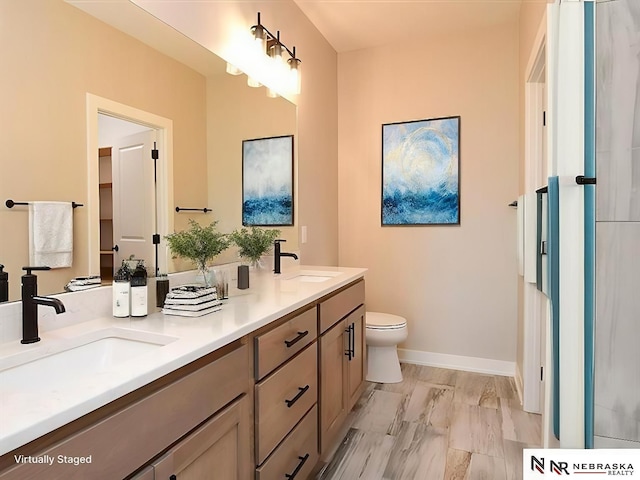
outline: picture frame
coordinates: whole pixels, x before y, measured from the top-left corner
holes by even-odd
[[[280,136],[243,140],[242,145],[242,226],[294,226],[294,135]]]
[[[460,225],[460,115],[436,118],[382,124],[382,174],[381,197],[381,226],[392,226]]]

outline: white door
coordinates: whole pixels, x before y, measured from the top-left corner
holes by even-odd
[[[114,264],[116,271],[120,266],[123,259],[128,259],[132,255],[137,259],[143,259],[150,275],[155,275],[155,255],[152,237],[155,232],[155,210],[154,166],[151,154],[156,138],[156,130],[149,130],[144,132],[120,138],[114,142],[112,150],[113,188],[113,237],[117,250],[114,254]]]

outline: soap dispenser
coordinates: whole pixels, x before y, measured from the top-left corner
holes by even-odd
[[[130,282],[131,280],[131,317],[142,317],[147,315],[148,308],[147,281],[147,271],[144,265],[144,261],[140,259],[134,271],[131,275]]]
[[[0,264],[0,302],[8,302],[8,273],[4,271],[4,265]]]
[[[113,316],[118,318],[127,317],[130,315],[130,271],[126,263],[123,261],[122,265],[118,270],[114,276],[113,284],[112,288],[113,292]]]

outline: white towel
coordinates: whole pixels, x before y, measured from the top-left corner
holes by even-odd
[[[73,251],[73,210],[71,202],[29,202],[29,224],[30,258],[29,262],[31,266],[48,266],[52,268],[72,267]]]

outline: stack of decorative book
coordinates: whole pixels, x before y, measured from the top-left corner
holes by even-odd
[[[206,287],[202,285],[183,285],[174,288],[167,294],[162,312],[169,315],[174,315],[190,317],[196,317],[217,311],[221,309],[222,302],[217,300],[216,287]]]

